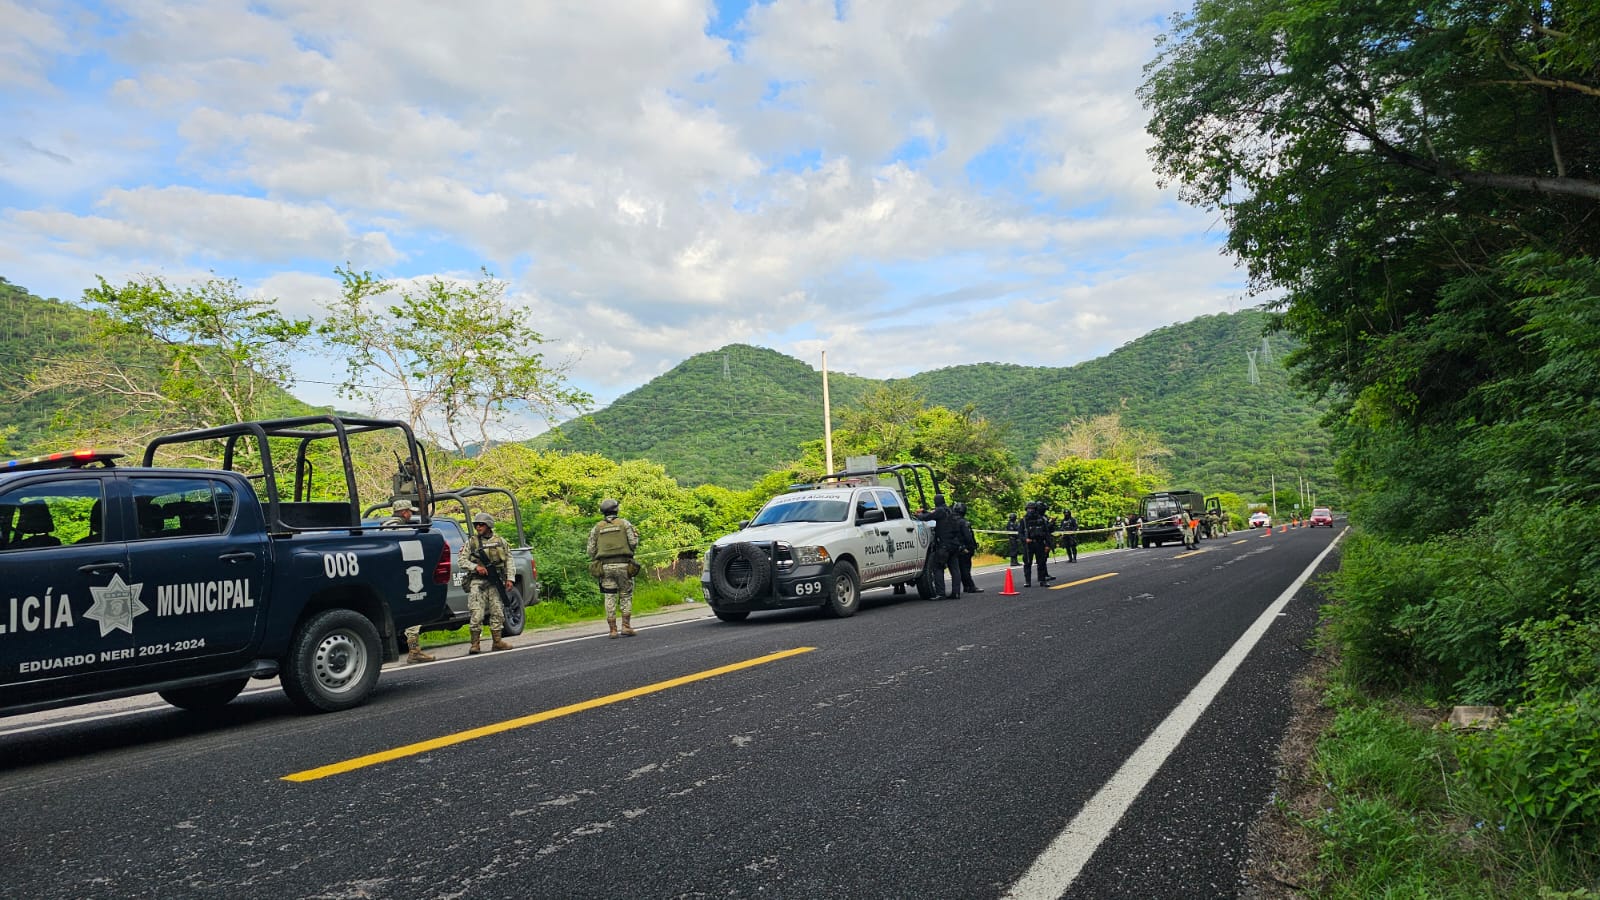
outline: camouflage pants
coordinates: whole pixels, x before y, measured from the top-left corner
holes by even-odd
[[[472,578],[469,583],[468,609],[469,613],[469,625],[473,627],[481,627],[487,610],[488,625],[491,630],[503,628],[504,622],[504,605],[494,584],[490,580],[483,578]]]
[[[605,605],[606,619],[615,619],[618,605],[624,617],[631,617],[634,582],[634,578],[629,574],[629,564],[624,562],[602,564],[602,573],[599,582]]]

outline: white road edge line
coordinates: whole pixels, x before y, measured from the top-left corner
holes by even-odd
[[[1003,896],[1009,900],[1053,900],[1062,896],[1071,886],[1100,844],[1104,841],[1195,722],[1200,718],[1286,605],[1345,534],[1343,530],[1251,626],[1085,806],[1034,862],[1028,871]]]

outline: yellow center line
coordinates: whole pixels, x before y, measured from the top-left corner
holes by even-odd
[[[1248,543],[1248,539],[1243,539],[1241,540],[1235,541],[1230,545],[1236,545]]]
[[[1204,553],[1209,552],[1209,548],[1199,549],[1185,553],[1179,554],[1173,558],[1175,559],[1181,559]]]
[[[1059,590],[1100,580],[1116,576],[1118,572],[1111,572],[1057,585],[1051,586],[1049,590]]]
[[[294,782],[308,782],[486,737],[588,710],[814,651],[816,647],[799,647],[764,656],[608,695],[542,712],[423,741],[284,776],[282,780]]]

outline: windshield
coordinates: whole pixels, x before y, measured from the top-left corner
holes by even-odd
[[[1313,510],[1312,515],[1316,517],[1331,517],[1331,510],[1327,508],[1317,508]]]
[[[748,527],[791,522],[840,522],[846,520],[849,509],[848,499],[819,497],[804,499],[777,498],[762,509]]]
[[[1177,502],[1170,498],[1148,498],[1144,501],[1145,519],[1156,519],[1174,516],[1180,512],[1180,508]]]

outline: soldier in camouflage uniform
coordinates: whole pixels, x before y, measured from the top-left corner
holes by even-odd
[[[633,636],[637,633],[630,627],[634,578],[639,569],[633,557],[640,540],[635,526],[618,515],[619,501],[609,498],[600,501],[600,510],[604,518],[593,527],[587,539],[587,554],[591,560],[590,571],[599,581],[604,603],[610,639],[618,637],[617,606],[621,606],[621,635]]]
[[[393,515],[382,521],[380,527],[386,529],[402,528],[417,523],[414,518],[415,508],[409,499],[398,499],[393,502],[392,507]],[[407,663],[431,662],[436,658],[420,649],[420,625],[415,625],[406,629],[404,633],[408,649]]]
[[[508,543],[493,531],[494,519],[488,512],[478,512],[473,517],[473,533],[462,550],[459,565],[466,573],[469,596],[468,600],[470,645],[469,654],[481,653],[480,641],[481,629],[486,612],[492,641],[490,649],[494,651],[512,649],[511,645],[502,640],[505,610],[500,591],[495,584],[486,566],[473,560],[473,555],[480,550],[503,576],[509,576],[511,555]],[[514,587],[508,579],[504,586],[508,592]]]

